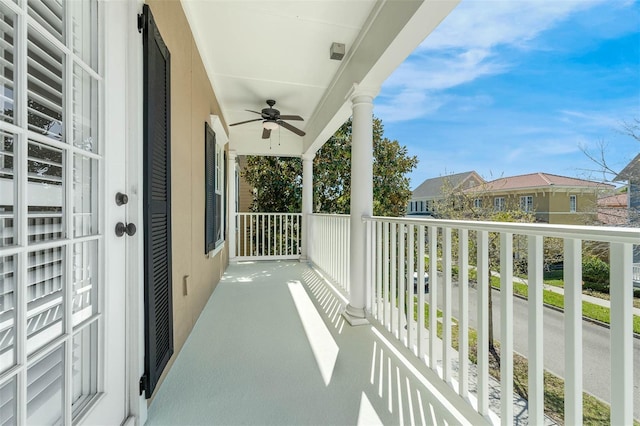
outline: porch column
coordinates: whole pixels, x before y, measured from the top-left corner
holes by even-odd
[[[349,303],[343,315],[351,325],[362,325],[368,323],[365,313],[366,301],[366,286],[367,286],[365,270],[366,264],[366,244],[365,225],[362,220],[362,216],[371,216],[373,212],[373,100],[375,93],[355,88],[350,98],[352,103],[352,132],[351,177],[350,226],[350,288]]]
[[[311,246],[310,219],[309,215],[313,214],[313,160],[316,154],[302,154],[303,171],[302,206],[302,244],[301,261],[307,261],[311,259]]]
[[[228,214],[228,233],[227,237],[229,253],[228,251],[229,259],[231,260],[235,259],[236,255],[236,211],[237,207],[236,202],[237,198],[236,179],[236,161],[237,155],[235,150],[229,150],[227,158],[227,168],[228,196],[227,200]]]

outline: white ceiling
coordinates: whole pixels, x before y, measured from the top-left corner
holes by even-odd
[[[182,0],[183,6],[227,124],[259,117],[245,109],[258,111],[267,107],[265,99],[275,99],[281,114],[300,114],[306,121],[289,123],[308,132],[304,138],[283,129],[272,131],[271,141],[261,139],[262,125],[260,121],[229,128],[230,147],[239,154],[286,155],[298,156],[306,152],[314,152],[351,115],[347,95],[355,82],[375,92],[384,80],[457,4],[458,0],[287,0],[283,1],[213,0]],[[343,61],[330,60],[329,52],[332,42],[345,43],[347,52]]]

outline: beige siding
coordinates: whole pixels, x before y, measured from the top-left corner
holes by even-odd
[[[238,212],[250,212],[250,207],[253,200],[252,193],[253,193],[253,189],[242,176],[242,171],[247,164],[246,157],[242,156],[239,159],[239,164],[240,174],[238,192],[239,201]]]
[[[173,312],[175,353],[163,375],[165,376],[192,329],[203,308],[229,262],[226,247],[213,258],[209,258],[204,252],[204,210],[205,206],[204,171],[204,122],[210,120],[210,114],[222,115],[194,41],[180,3],[175,1],[147,0],[163,38],[171,54],[171,106],[172,228]],[[185,279],[189,277],[188,291],[185,296]]]

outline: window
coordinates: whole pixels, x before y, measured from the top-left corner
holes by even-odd
[[[425,211],[424,206],[424,201],[420,201],[420,210],[421,212]]]
[[[575,195],[570,195],[570,200],[569,198],[570,204],[569,211],[572,212],[576,212],[577,208],[577,196]]]
[[[477,198],[475,199],[474,200],[474,207],[477,208],[482,208],[482,199],[478,198]]]
[[[520,209],[526,212],[532,212],[533,210],[533,197],[531,196],[521,196],[520,199]]]
[[[495,197],[494,200],[494,211],[504,211],[505,209],[505,198],[503,197]]]
[[[31,1],[0,2],[0,208],[0,285],[2,289],[0,347],[0,371],[3,375],[0,391],[2,423],[51,424],[68,423],[97,395],[99,343],[103,341],[104,318],[101,314],[99,300],[105,293],[100,271],[101,260],[105,258],[102,217],[104,194],[100,177],[105,168],[104,145],[100,138],[102,110],[98,87],[102,78],[98,69],[98,1]]]
[[[224,218],[224,199],[223,195],[224,183],[224,153],[221,145],[217,144],[215,132],[211,128],[208,123],[205,123],[205,192],[205,253],[209,253],[216,248],[221,245],[224,240],[223,228]]]

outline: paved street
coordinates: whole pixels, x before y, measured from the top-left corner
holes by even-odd
[[[609,329],[584,321],[583,326],[583,385],[585,390],[603,400],[609,402],[610,398],[610,374]],[[544,308],[544,363],[545,369],[561,377],[564,377],[564,332],[563,313],[549,308]],[[527,318],[528,318],[527,301],[514,297],[513,311],[514,315],[514,350],[522,355],[527,356],[528,337]],[[635,419],[640,419],[640,394],[638,390],[640,385],[640,343],[638,339],[634,339],[634,415]],[[500,291],[493,290],[494,331],[496,340],[500,340]],[[475,288],[469,288],[469,306],[470,326],[476,328],[477,297]],[[452,304],[454,317],[458,317],[458,285],[454,283]],[[440,304],[442,302],[443,292],[440,286],[439,291]]]

